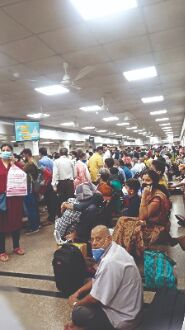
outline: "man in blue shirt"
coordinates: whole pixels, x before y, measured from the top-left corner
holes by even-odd
[[[56,192],[54,192],[53,188],[51,184],[52,183],[48,183],[44,197],[48,212],[48,222],[44,225],[47,225],[52,224],[55,220],[56,215],[58,207],[58,201],[57,197]],[[39,150],[40,159],[38,162],[38,166],[41,168],[45,168],[51,172],[52,174],[53,170],[53,161],[49,158],[47,154],[47,150],[45,147],[41,147]]]
[[[39,149],[39,154],[41,158],[38,162],[39,167],[44,167],[48,169],[52,174],[53,170],[53,161],[48,157],[47,153],[47,149],[44,147],[43,147]]]

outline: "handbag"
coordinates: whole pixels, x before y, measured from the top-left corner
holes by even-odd
[[[6,195],[5,193],[1,193],[0,196],[0,214],[2,212],[6,212],[7,210]]]
[[[174,267],[176,263],[170,258],[162,252],[149,250],[145,250],[144,253],[144,277],[145,281],[144,284],[144,288],[155,289],[161,288],[165,287],[172,288],[176,287],[176,279],[174,273]]]

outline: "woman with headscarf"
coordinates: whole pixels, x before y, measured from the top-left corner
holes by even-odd
[[[62,217],[56,221],[55,230],[55,238],[59,237],[58,241],[60,240],[60,236],[64,240],[77,241],[81,241],[85,242],[88,241],[91,229],[97,224],[98,218],[96,215],[98,208],[102,205],[103,201],[102,195],[100,193],[96,193],[96,188],[93,184],[89,183],[83,183],[77,187],[76,192],[76,199],[70,199],[66,202],[61,205],[62,213]]]

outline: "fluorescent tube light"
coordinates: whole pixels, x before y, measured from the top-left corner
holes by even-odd
[[[158,111],[154,111],[150,112],[150,115],[158,115],[167,113],[167,110],[156,110]]]
[[[107,122],[113,121],[115,121],[119,120],[119,118],[115,116],[110,116],[112,117],[106,117],[102,119]]]
[[[26,116],[32,118],[37,119],[41,119],[46,118],[50,116],[49,114],[39,113],[32,113],[34,114],[29,114]]]
[[[141,98],[141,101],[144,103],[155,103],[164,101],[164,98],[161,94],[160,96],[148,97]]]
[[[116,124],[118,126],[128,126],[130,124],[128,122],[125,122]]]
[[[168,121],[170,119],[166,117],[167,118],[159,118],[155,119],[156,122],[163,121]]]
[[[108,131],[106,130],[102,130],[104,129],[100,130],[95,131],[99,133],[104,133]]]
[[[82,129],[87,130],[92,130],[96,128],[93,126],[85,126],[87,127],[83,127]]]
[[[168,126],[172,124],[169,123],[161,123],[163,124],[159,124],[159,126]]]
[[[75,125],[75,123],[73,122],[65,122],[60,124],[61,126],[70,127],[70,126],[74,127]]]
[[[137,7],[137,1],[135,0],[84,0],[71,0],[72,3],[79,12],[83,19],[88,20],[95,19],[103,17],[108,16],[127,10]]]
[[[128,127],[125,129],[129,130],[133,130],[137,129],[137,126],[132,126],[134,127]]]
[[[139,69],[128,71],[123,73],[124,77],[129,81],[134,81],[141,80],[149,78],[155,77],[157,76],[157,72],[155,66],[150,66],[152,67],[148,67],[140,69]]]
[[[98,105],[94,105],[90,106],[80,107],[80,110],[87,112],[99,111],[103,110],[102,107],[101,107]]]
[[[49,86],[42,87],[38,88],[35,88],[35,92],[36,91],[40,93],[45,95],[50,96],[61,94],[68,93],[69,91],[70,90],[60,85],[51,85]]]

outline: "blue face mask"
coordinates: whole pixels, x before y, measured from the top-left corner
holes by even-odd
[[[13,155],[11,151],[2,151],[1,154],[1,158],[4,159],[10,159],[12,156]]]
[[[93,259],[97,262],[98,262],[103,254],[104,254],[105,250],[103,248],[100,248],[96,249],[92,249],[92,251]]]
[[[83,159],[82,162],[85,163],[88,161],[85,159]]]

